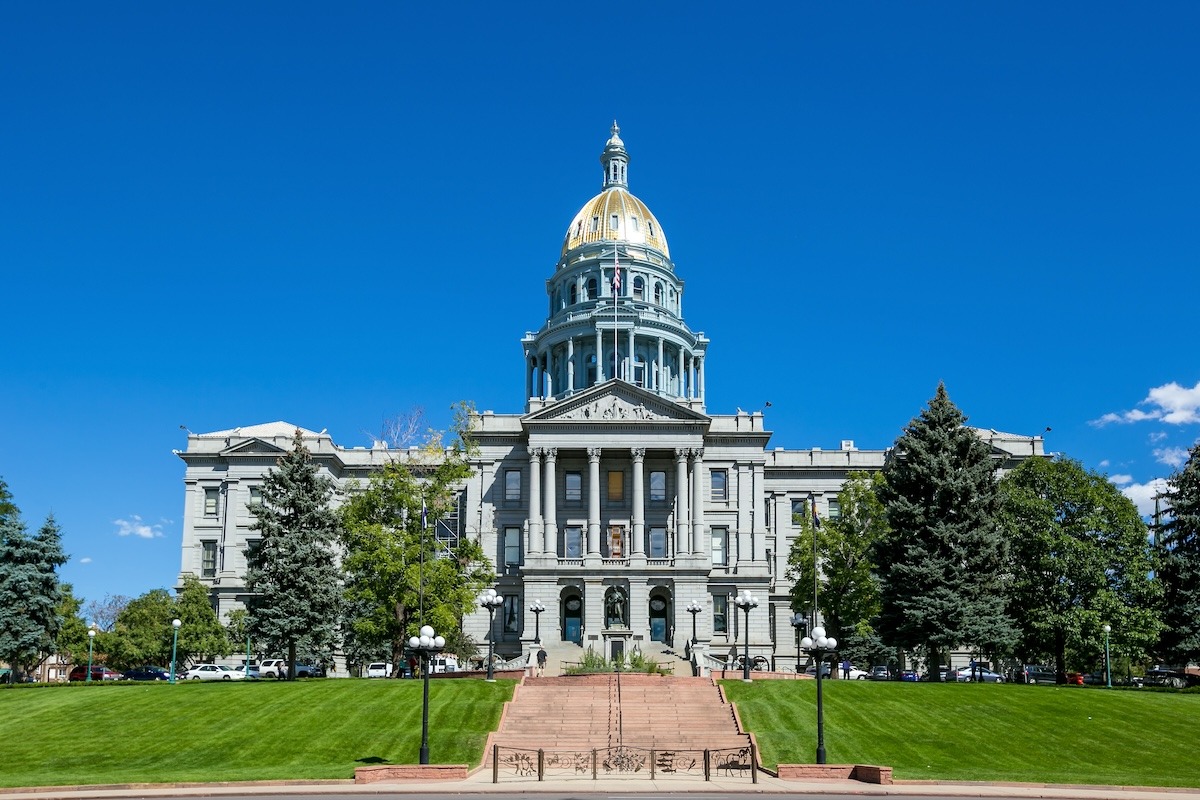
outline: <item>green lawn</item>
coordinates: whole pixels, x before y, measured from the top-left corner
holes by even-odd
[[[932,779],[1200,787],[1200,694],[1070,687],[979,684],[921,684],[837,680],[824,682],[825,741],[829,763],[861,763],[893,766],[896,779]],[[762,681],[746,684],[739,681],[723,681],[727,696],[737,704],[743,723],[755,733],[765,765],[814,762],[816,738],[816,681]]]
[[[21,786],[108,783],[352,778],[354,767],[375,763],[417,763],[420,740],[423,683],[410,680],[320,680],[316,681],[110,685],[101,684],[0,689],[0,786]],[[430,753],[432,763],[480,763],[487,734],[498,724],[502,703],[511,698],[514,681],[433,680],[430,689]]]

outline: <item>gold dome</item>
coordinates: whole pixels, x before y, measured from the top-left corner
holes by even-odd
[[[667,240],[658,221],[643,202],[622,186],[610,186],[585,204],[572,221],[564,239],[562,253],[588,243],[610,241],[650,246],[670,258]]]

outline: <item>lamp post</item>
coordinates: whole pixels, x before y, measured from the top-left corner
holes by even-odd
[[[1111,680],[1110,652],[1109,643],[1109,639],[1111,628],[1110,624],[1106,624],[1102,627],[1105,634],[1105,661],[1106,683],[1106,687],[1111,689],[1112,685]]]
[[[503,598],[496,593],[495,589],[489,588],[479,601],[480,607],[487,609],[489,614],[488,647],[487,670],[486,681],[494,681],[493,651],[494,647],[494,615],[496,608],[503,604]]]
[[[94,639],[96,635],[96,631],[94,627],[87,630],[89,644],[88,667],[85,682],[92,682],[93,647]]]
[[[535,616],[535,644],[540,644],[540,614],[544,612],[547,609],[541,601],[535,599],[531,604],[529,609]]]
[[[431,626],[425,625],[420,628],[420,635],[411,637],[408,641],[409,649],[420,656],[422,668],[423,686],[422,734],[419,755],[419,765],[429,765],[428,726],[430,657],[444,649],[446,643],[444,637],[436,635],[434,630]]]
[[[692,634],[691,643],[693,646],[698,642],[697,633],[697,615],[703,608],[698,601],[692,600],[686,607],[686,611],[692,615]]]
[[[179,629],[182,623],[180,619],[177,618],[172,620],[173,634],[172,654],[171,658],[170,683],[174,684],[176,680],[176,658],[178,634]]]
[[[816,668],[817,692],[817,731],[816,764],[826,764],[826,754],[824,740],[823,698],[822,693],[822,668],[824,660],[835,653],[838,641],[832,637],[826,637],[824,627],[813,627],[812,637],[804,636],[799,645],[813,657]]]
[[[796,671],[798,675],[802,670],[801,660],[801,638],[804,633],[807,626],[807,618],[801,613],[798,612],[793,614],[790,621],[795,630],[797,653]]]
[[[742,609],[745,613],[745,640],[744,647],[743,682],[750,682],[749,637],[749,614],[751,610],[757,606],[759,602],[752,594],[749,590],[743,589],[735,599],[734,602],[737,607]]]

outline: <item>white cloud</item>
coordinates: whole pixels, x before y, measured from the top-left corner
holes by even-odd
[[[1172,467],[1176,469],[1180,467],[1187,461],[1188,453],[1186,449],[1179,447],[1167,447],[1153,450],[1153,455],[1158,462]]]
[[[1160,431],[1151,433],[1148,438],[1151,444],[1155,444],[1162,441],[1166,439],[1168,435],[1166,432]]]
[[[92,563],[93,558],[89,557],[83,557],[79,559],[79,564],[88,564]]]
[[[1101,468],[1106,468],[1110,465],[1110,461],[1107,459],[1105,459],[1100,462],[1098,466]]]
[[[1131,484],[1121,489],[1122,493],[1136,504],[1139,512],[1143,517],[1153,515],[1155,497],[1167,489],[1166,479],[1156,478],[1144,484]]]
[[[1132,483],[1133,479],[1131,475],[1123,474],[1109,476],[1109,480],[1114,484],[1118,486],[1126,484]]]
[[[1200,423],[1200,382],[1190,389],[1173,382],[1150,389],[1147,397],[1137,405],[1148,406],[1148,411],[1138,408],[1118,413],[1110,412],[1089,423],[1094,426],[1101,427],[1113,423],[1134,423],[1149,420],[1159,420],[1166,423],[1176,425]]]
[[[117,526],[117,535],[122,537],[131,536],[147,539],[158,538],[164,536],[161,523],[150,524],[144,523],[140,516],[133,514],[130,520],[119,519],[112,522]]]

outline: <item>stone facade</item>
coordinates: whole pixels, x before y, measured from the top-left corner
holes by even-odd
[[[861,450],[846,440],[838,451],[767,449],[770,438],[762,411],[710,415],[705,408],[704,363],[708,340],[683,323],[683,285],[670,258],[665,233],[647,207],[628,191],[628,157],[615,125],[602,155],[604,189],[578,212],[569,225],[554,273],[544,284],[551,304],[544,326],[523,338],[526,396],[522,414],[482,413],[477,421],[477,451],[455,515],[437,524],[439,536],[477,538],[496,564],[496,592],[505,598],[489,635],[487,613],[480,610],[463,621],[467,632],[483,643],[490,635],[500,655],[515,656],[531,646],[537,625],[544,639],[572,641],[611,655],[658,646],[683,648],[693,629],[692,601],[702,608],[694,617],[697,637],[711,655],[724,660],[742,653],[747,617],[732,604],[739,591],[750,590],[761,602],[748,617],[750,657],[784,665],[797,661],[786,573],[787,552],[799,531],[794,515],[837,516],[837,491],[850,471],[881,469],[889,455],[885,449]],[[222,616],[244,602],[243,574],[257,487],[278,456],[290,447],[295,426],[280,422],[189,436],[186,450],[177,453],[187,466],[181,573],[193,573],[210,585]],[[373,448],[340,448],[326,433],[302,432],[317,464],[340,487],[365,478],[386,461],[410,456],[378,442]],[[1042,438],[978,430],[1003,470],[1044,453]],[[547,607],[538,622],[526,610],[535,599]]]

